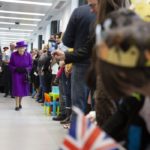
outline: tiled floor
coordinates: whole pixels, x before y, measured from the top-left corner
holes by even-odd
[[[22,110],[18,112],[14,111],[15,102],[14,99],[8,98],[3,98],[3,94],[0,94],[0,150],[57,150],[59,147],[66,132],[61,125],[57,122],[52,121],[52,119],[53,118],[44,116],[42,107],[38,104],[32,99],[30,97],[24,98],[23,103],[23,108]]]

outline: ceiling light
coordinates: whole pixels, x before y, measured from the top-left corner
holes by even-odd
[[[1,19],[5,19],[18,20],[23,20],[30,21],[34,21],[38,22],[42,20],[41,19],[27,18],[16,17],[12,17],[0,16]]]
[[[5,42],[4,41],[6,42],[7,41],[13,41],[11,40],[15,41],[14,40],[16,41],[25,40],[27,39],[21,38],[19,39],[3,39],[5,40],[1,39],[0,40],[1,42]]]
[[[13,31],[23,31],[32,32],[33,30],[21,29],[10,29]]]
[[[5,41],[16,40],[20,40],[20,38],[16,39],[18,38],[14,38],[10,39],[12,38],[8,39],[7,38],[5,39],[0,39],[0,41]],[[21,38],[21,40],[25,39],[26,38]]]
[[[45,14],[37,13],[25,12],[11,11],[0,10],[0,13],[6,13],[13,14],[24,15],[28,15],[41,16],[45,16]]]
[[[38,25],[34,24],[29,24],[21,23],[17,25],[28,26],[35,26],[36,27]],[[7,22],[0,22],[0,24],[15,25],[17,23]]]
[[[27,35],[21,35],[9,34],[0,34],[0,36],[6,36],[7,35],[15,37],[30,37]]]
[[[1,1],[11,3],[18,3],[23,4],[36,5],[48,6],[52,6],[52,3],[47,3],[37,2],[27,1],[13,0],[0,0]]]
[[[15,37],[3,36],[4,37],[0,37],[0,39],[19,39],[19,37]]]
[[[28,39],[22,38],[14,39],[16,38],[12,39],[0,39],[1,44],[3,42],[16,41],[26,40]]]
[[[27,26],[38,26],[35,24],[30,24],[20,23],[20,25]]]
[[[0,32],[0,35],[4,34],[5,35],[18,35],[22,36],[21,35],[25,36],[29,36],[32,35],[28,33],[16,32],[18,33],[14,32]]]
[[[4,28],[0,28],[0,30],[13,31],[20,31],[24,32],[22,31],[28,32],[32,32],[34,30],[22,29],[14,29]]]
[[[16,40],[15,41],[25,40],[27,40],[23,38],[19,39],[21,38],[17,39],[0,39],[1,42],[8,41]]]
[[[15,25],[15,23],[7,22],[0,22],[0,24],[4,24],[11,25]]]
[[[0,30],[10,30],[7,28],[0,28]]]

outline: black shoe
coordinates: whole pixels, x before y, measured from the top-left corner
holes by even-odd
[[[56,117],[51,118],[55,121],[61,121],[65,119],[67,117],[64,115],[60,115]]]
[[[5,94],[4,97],[7,97],[8,95],[9,94]]]
[[[22,105],[19,105],[19,109],[22,109]]]
[[[68,116],[68,117],[61,121],[60,120],[60,124],[66,124],[70,123],[70,116]]]
[[[18,111],[20,110],[19,107],[16,107],[15,110]]]
[[[36,101],[37,102],[41,101],[41,98],[37,98]]]
[[[45,103],[43,102],[45,101],[42,100],[38,101],[38,103]]]
[[[59,85],[59,78],[55,78],[54,82],[53,80],[53,85],[55,86]]]
[[[66,124],[70,123],[70,121],[72,110],[71,108],[66,108],[66,118],[59,123],[62,124]]]
[[[16,98],[13,96],[11,96],[11,98]]]

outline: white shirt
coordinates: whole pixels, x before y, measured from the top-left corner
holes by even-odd
[[[59,65],[56,63],[52,66],[52,74],[55,75],[57,74]]]
[[[2,60],[4,61],[8,61],[9,63],[11,55],[11,50],[8,50],[4,52],[3,55]]]

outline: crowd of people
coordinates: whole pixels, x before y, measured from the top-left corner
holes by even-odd
[[[27,53],[27,46],[23,41],[16,43],[16,47],[12,42],[9,48],[4,46],[4,53],[2,57],[2,69],[4,77],[10,82],[4,83],[5,87],[5,98],[9,94],[16,99],[16,110],[20,110],[22,107],[21,103],[22,97],[30,94],[27,87],[30,80],[30,93],[37,102],[44,103],[44,93],[48,93],[52,91],[52,86],[59,86],[60,96],[60,115],[52,118],[55,121],[59,121],[66,129],[70,128],[70,123],[74,120],[75,116],[74,112],[72,112],[72,106],[75,106],[79,108],[86,114],[93,110],[96,111],[96,119],[97,125],[103,129],[118,142],[124,142],[123,146],[130,150],[150,150],[150,98],[149,78],[150,54],[150,24],[142,19],[132,10],[128,9],[131,3],[129,0],[87,0],[87,4],[75,9],[72,14],[64,34],[60,33],[56,35],[52,35],[47,45],[44,45],[42,50],[33,49],[30,53]],[[25,81],[21,83],[23,79]]]
[[[31,50],[28,54],[28,47],[26,41],[20,41],[16,43],[11,43],[9,47],[4,47],[1,56],[1,92],[3,92],[5,97],[11,96],[11,98],[16,98],[16,105],[15,110],[18,111],[22,108],[22,97],[31,95],[32,98],[36,99],[37,102],[43,104],[45,99],[44,93],[50,93],[52,90],[52,86],[59,86],[60,94],[61,111],[61,115],[53,118],[53,120],[62,121],[62,124],[67,124],[70,122],[71,108],[71,74],[72,64],[65,65],[64,61],[59,61],[52,57],[52,53],[58,48],[64,51],[73,51],[73,49],[68,47],[64,46],[61,39],[62,39],[63,33],[59,33],[55,35],[51,35],[49,40],[47,45],[46,43],[41,50],[35,49]]]
[[[98,126],[102,128],[111,136],[119,142],[124,142],[123,146],[130,150],[137,149],[141,150],[146,149],[146,150],[150,149],[150,134],[149,129],[150,113],[149,108],[150,104],[149,97],[149,51],[150,47],[149,43],[150,35],[150,24],[142,19],[134,11],[129,9],[131,2],[127,0],[120,1],[114,0],[88,0],[88,5],[77,8],[73,13],[71,17],[62,41],[66,46],[74,48],[74,51],[71,53],[58,50],[53,53],[54,57],[59,60],[64,60],[66,64],[72,62],[73,64],[71,83],[71,95],[72,105],[79,107],[85,114],[92,108],[93,100],[94,98],[94,108],[96,111],[96,119]],[[88,98],[89,94],[91,98],[90,101]],[[88,104],[90,104],[90,109],[88,109]],[[85,77],[87,75],[87,83]],[[88,8],[91,13],[88,13]],[[88,32],[85,30],[89,28]],[[74,115],[70,118],[73,119]],[[95,14],[95,16],[89,17]]]

